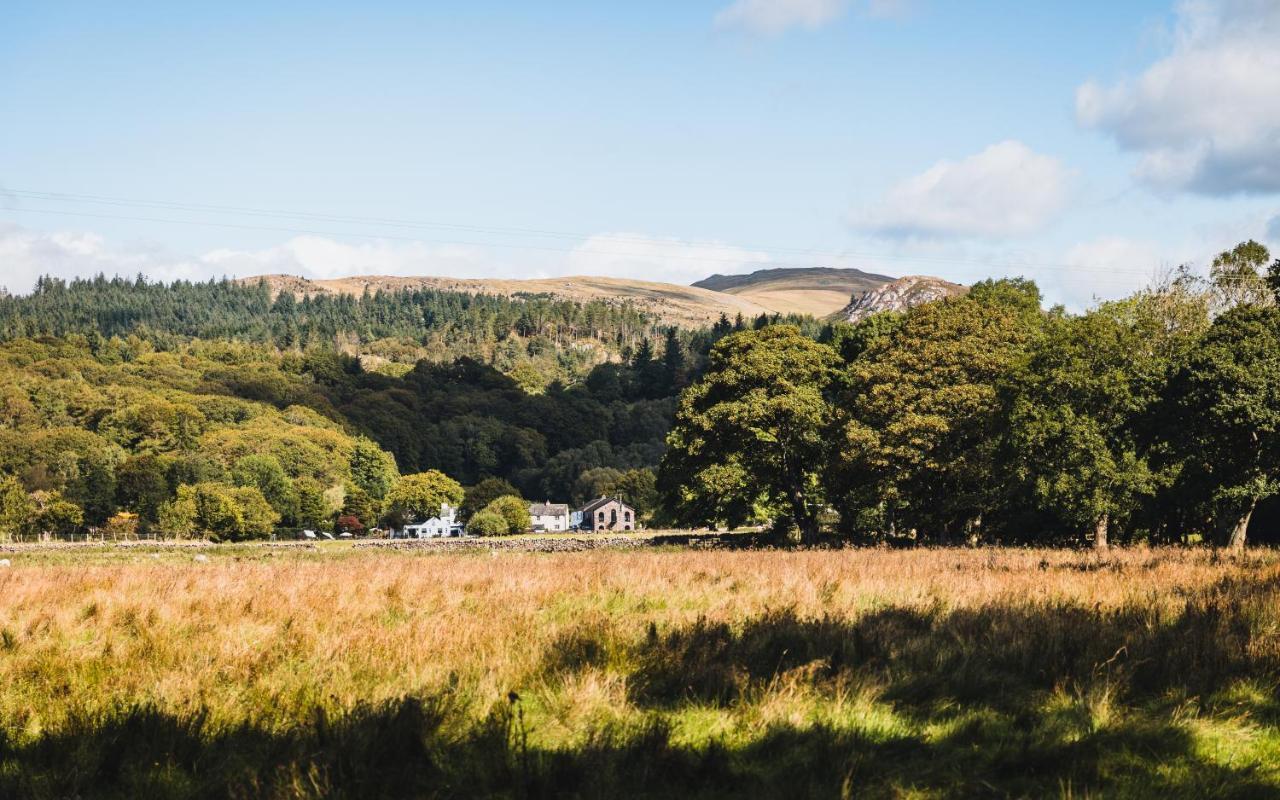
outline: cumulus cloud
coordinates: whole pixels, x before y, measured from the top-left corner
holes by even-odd
[[[30,290],[39,276],[46,275],[67,279],[100,274],[131,277],[140,273],[153,280],[200,280],[274,273],[286,273],[309,278],[328,278],[356,274],[482,276],[495,268],[479,248],[409,242],[376,241],[352,245],[317,236],[298,236],[276,246],[255,250],[220,249],[194,256],[179,254],[158,245],[116,244],[92,233],[76,231],[43,232],[0,221],[0,263],[6,265],[2,282],[6,289],[19,294]]]
[[[1040,229],[1062,208],[1068,195],[1071,173],[1058,159],[1036,153],[1019,141],[1004,141],[959,161],[942,160],[922,173],[900,182],[878,203],[851,214],[853,227],[886,236],[909,238],[972,236],[990,238],[1024,235]]]
[[[738,272],[769,262],[769,254],[715,242],[699,243],[649,237],[628,232],[593,235],[565,253],[515,248],[501,251],[481,246],[378,240],[350,243],[319,236],[298,236],[274,246],[257,249],[222,248],[197,255],[184,255],[156,245],[118,244],[92,233],[73,231],[42,232],[0,221],[0,264],[6,265],[0,284],[15,294],[29,292],[41,274],[67,279],[99,275],[131,277],[140,273],[154,280],[199,280],[281,273],[319,279],[358,275],[437,276],[468,278],[528,278],[584,274],[688,283],[712,274]]]
[[[749,250],[719,242],[692,242],[643,236],[635,233],[616,232],[591,236],[574,250],[569,257],[569,266],[572,273],[624,277],[678,283],[690,283],[715,273],[728,274],[744,272],[767,265],[770,260],[769,253]]]
[[[443,275],[453,277],[482,277],[493,268],[487,254],[479,247],[378,240],[353,244],[318,236],[294,237],[279,246],[256,250],[218,249],[205,254],[198,260],[216,273],[238,276],[283,273],[321,279],[355,275]]]
[[[1122,148],[1141,155],[1135,174],[1148,184],[1168,190],[1183,190],[1210,195],[1280,192],[1280,46],[1280,4],[1273,0],[1186,0],[1178,6],[1177,24],[1170,51],[1137,77],[1106,86],[1091,80],[1078,88],[1076,98],[1077,117],[1082,124],[1110,134]]]
[[[86,232],[61,231],[48,233],[30,230],[16,224],[0,221],[0,264],[5,265],[0,281],[5,289],[17,293],[29,292],[40,275],[49,275],[66,279],[99,274],[131,276],[141,273],[170,280],[182,278],[202,277],[196,264],[152,245],[111,246],[102,237]]]

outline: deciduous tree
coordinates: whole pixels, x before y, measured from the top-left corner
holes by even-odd
[[[1225,544],[1235,549],[1244,548],[1249,521],[1258,502],[1280,491],[1280,309],[1244,305],[1218,316],[1195,352],[1169,384],[1167,395],[1170,411],[1166,436],[1183,458],[1183,485],[1203,497]]]
[[[832,494],[838,498],[844,526],[912,529],[943,541],[980,525],[983,513],[995,503],[1000,486],[993,479],[1000,422],[998,389],[1005,377],[1021,367],[1040,328],[1039,295],[1032,283],[1000,281],[977,284],[969,296],[913,307],[889,334],[873,338],[842,377],[838,420],[832,440],[838,452],[828,476]]]
[[[826,435],[831,411],[825,395],[838,362],[833,350],[803,335],[795,326],[773,325],[760,330],[743,331],[724,337],[712,348],[705,377],[683,393],[661,469],[668,496],[681,519],[691,522],[725,521],[734,524],[747,520],[760,505],[772,513],[789,516],[799,528],[803,541],[812,541],[818,530],[817,513],[824,501],[819,478],[826,464]]]
[[[439,515],[444,504],[457,507],[464,499],[464,491],[459,483],[441,472],[434,470],[402,476],[394,483],[386,498],[388,515],[394,518],[392,523],[421,521]]]
[[[1135,324],[1131,304],[1110,304],[1080,317],[1057,317],[1050,322],[1026,369],[1011,376],[1007,458],[1012,478],[1026,485],[1038,511],[1051,513],[1081,533],[1092,533],[1095,547],[1107,548],[1111,523],[1132,513],[1138,498],[1153,491],[1153,476],[1138,442],[1137,421],[1157,400],[1164,367],[1142,330]]]

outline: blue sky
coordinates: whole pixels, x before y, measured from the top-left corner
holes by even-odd
[[[164,278],[283,272],[319,277],[369,273],[520,277],[589,273],[689,282],[709,274],[783,265],[856,266],[895,275],[925,273],[966,281],[989,275],[1025,274],[1039,280],[1050,300],[1081,308],[1094,297],[1118,297],[1183,260],[1198,263],[1245,237],[1280,244],[1280,5],[1270,0],[1227,0],[1027,3],[926,0],[727,0],[632,3],[71,3],[6,0],[0,14],[0,283],[24,292],[38,274],[145,273]]]

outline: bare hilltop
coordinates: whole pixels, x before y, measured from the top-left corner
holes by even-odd
[[[878,310],[896,310],[961,292],[965,288],[934,278],[914,276],[903,280],[850,268],[772,268],[739,275],[713,275],[690,286],[626,278],[591,276],[521,279],[365,275],[330,279],[311,279],[281,274],[243,278],[244,283],[266,281],[274,294],[287,291],[296,295],[337,294],[361,295],[368,291],[436,290],[507,296],[546,296],[577,302],[628,303],[668,324],[697,328],[713,323],[722,316],[752,319],[762,314],[806,314],[821,318],[855,320]],[[940,291],[901,291],[907,281],[917,288],[940,287]]]

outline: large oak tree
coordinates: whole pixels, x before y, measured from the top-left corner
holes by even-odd
[[[824,502],[819,479],[827,460],[826,434],[831,412],[826,394],[838,360],[833,350],[805,336],[794,326],[780,325],[730,334],[713,346],[704,378],[683,393],[660,472],[667,499],[679,520],[688,524],[723,522],[738,525],[760,512],[790,516],[806,542],[817,534],[817,512]]]

